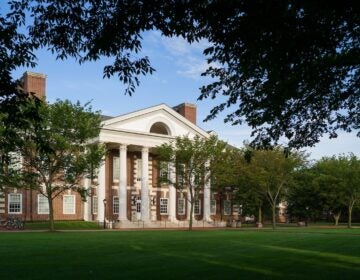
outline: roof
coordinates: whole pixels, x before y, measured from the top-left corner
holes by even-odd
[[[113,116],[101,115],[100,118],[101,116],[101,121],[104,121],[114,118]]]
[[[194,130],[201,135],[205,137],[209,137],[209,134],[204,130],[180,114],[172,108],[167,105],[163,103],[158,105],[157,105],[125,114],[120,115],[112,118],[106,119],[103,120],[103,124],[106,126],[129,119],[142,116],[155,111],[163,110],[165,111],[175,118]]]

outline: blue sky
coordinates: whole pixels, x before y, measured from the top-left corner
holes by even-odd
[[[52,103],[57,99],[68,99],[74,102],[78,100],[82,103],[90,101],[95,110],[101,110],[103,114],[115,116],[121,114],[163,103],[174,106],[184,102],[197,104],[197,117],[198,125],[206,130],[213,130],[217,132],[220,138],[236,146],[241,147],[243,142],[250,139],[250,130],[246,125],[240,126],[233,126],[223,123],[224,113],[214,120],[204,123],[203,120],[214,105],[219,103],[221,99],[197,101],[200,92],[199,88],[210,81],[200,75],[207,67],[202,51],[208,44],[204,41],[190,45],[181,38],[163,38],[157,30],[144,34],[143,53],[138,55],[147,55],[156,71],[153,75],[141,77],[141,83],[133,96],[124,95],[124,87],[116,77],[109,79],[103,79],[103,66],[109,64],[112,60],[106,59],[93,63],[77,64],[74,60],[56,61],[54,56],[49,52],[44,50],[37,52],[38,64],[35,69],[17,69],[14,73],[14,77],[20,77],[24,71],[28,70],[47,74],[47,100]],[[310,159],[318,159],[323,156],[330,156],[336,154],[353,152],[360,157],[360,138],[356,137],[355,133],[339,133],[339,137],[335,139],[328,139],[324,137],[316,147],[305,150],[311,153]]]

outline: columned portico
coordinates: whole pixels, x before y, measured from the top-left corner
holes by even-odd
[[[180,112],[162,104],[150,108],[104,120],[98,141],[107,145],[108,153],[106,164],[101,165],[98,179],[99,185],[95,194],[98,200],[94,213],[99,221],[103,221],[105,212],[109,221],[120,221],[115,226],[122,227],[133,227],[137,225],[144,227],[160,226],[164,225],[156,221],[168,221],[165,226],[174,227],[181,225],[178,220],[190,220],[190,192],[188,188],[178,194],[175,183],[171,184],[177,180],[175,165],[170,165],[167,170],[162,170],[157,163],[160,158],[156,153],[156,147],[174,141],[175,137],[186,135],[191,138],[197,136],[207,139],[210,135],[182,116]],[[197,196],[196,215],[193,211],[192,217],[201,218],[206,221],[211,221],[210,182],[207,182],[201,192]],[[160,183],[159,176],[165,176],[165,172],[168,172],[169,184]],[[90,216],[90,208],[85,208],[85,217]],[[106,196],[107,209],[104,210],[104,200]],[[84,187],[90,182],[84,181]],[[139,219],[145,223],[138,223]]]
[[[120,174],[119,179],[119,187],[118,191],[119,195],[119,221],[123,221],[127,220],[127,145],[123,144],[121,144],[119,148],[120,170],[119,169]]]
[[[91,221],[91,205],[92,203],[91,198],[93,197],[88,197],[88,198],[84,203],[84,220],[87,221]],[[84,189],[89,190],[90,187],[91,189],[91,183],[89,178],[84,178],[83,185],[84,185]]]
[[[169,220],[173,222],[177,221],[176,216],[176,189],[174,185],[170,183],[169,188]],[[169,176],[170,182],[175,182],[176,180],[176,175],[175,168],[173,164],[172,163],[169,167]]]
[[[97,216],[98,221],[104,221],[105,213],[104,203],[105,195],[105,160],[100,167],[99,171],[98,180],[99,183],[97,187],[98,207],[98,212]]]
[[[210,212],[210,200],[211,196],[210,185],[211,184],[210,180],[209,176],[210,178],[209,170],[206,175],[206,177],[209,179],[205,181],[204,192],[204,200],[203,204],[204,204],[203,216],[203,220],[207,221],[211,221]],[[207,161],[206,166],[209,167],[209,162],[208,163]]]
[[[211,221],[210,212],[210,196],[211,198],[210,189],[210,182],[207,182],[204,187],[204,209],[203,211],[204,215],[203,219],[206,221]]]
[[[149,193],[149,189],[148,174],[149,170],[148,169],[149,151],[148,147],[143,147],[142,150],[142,165],[141,186],[141,220],[146,222],[150,220],[150,216]]]

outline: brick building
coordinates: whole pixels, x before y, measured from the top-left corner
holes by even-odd
[[[198,136],[207,138],[211,135],[196,125],[196,105],[184,103],[174,107],[162,104],[114,117],[103,116],[102,128],[97,141],[104,143],[109,151],[96,179],[93,183],[88,179],[83,180],[84,187],[91,189],[91,196],[86,201],[82,201],[79,195],[71,191],[66,191],[54,201],[54,216],[56,220],[63,220],[116,221],[118,226],[127,226],[130,222],[142,221],[148,223],[159,221],[175,222],[188,220],[190,209],[186,191],[178,191],[173,185],[165,184],[159,184],[158,176],[170,176],[174,181],[175,171],[170,165],[166,170],[159,170],[157,163],[157,158],[154,147],[169,142],[177,136],[187,135],[191,137]],[[25,220],[46,220],[48,216],[47,200],[35,191],[10,189],[0,197],[0,214],[3,218],[9,215],[16,215]],[[232,205],[230,197],[213,194],[208,182],[195,205],[194,214],[195,220],[210,222],[221,216],[226,219],[230,219],[236,210]],[[26,72],[23,77],[24,90],[35,93],[45,99],[45,92],[46,76],[41,74]]]

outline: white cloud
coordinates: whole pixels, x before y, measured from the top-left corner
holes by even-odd
[[[147,34],[146,37],[147,42],[154,46],[160,47],[163,51],[164,48],[166,52],[161,55],[168,58],[173,61],[179,70],[177,72],[179,75],[196,80],[201,79],[201,75],[209,66],[204,55],[203,54],[203,50],[209,46],[209,42],[206,40],[200,40],[199,42],[195,42],[191,44],[181,37],[165,37],[160,35],[162,34],[158,31],[152,31]]]
[[[179,37],[167,38],[169,37],[164,38],[163,36],[162,41],[162,43],[166,50],[171,54],[175,56],[178,56],[191,55],[194,51],[189,43],[188,43],[183,39]]]
[[[178,70],[177,73],[183,76],[193,79],[197,80],[201,78],[201,74],[210,66],[205,62],[198,61],[198,62],[192,64],[190,63],[179,63],[182,67],[181,66],[182,70]]]

